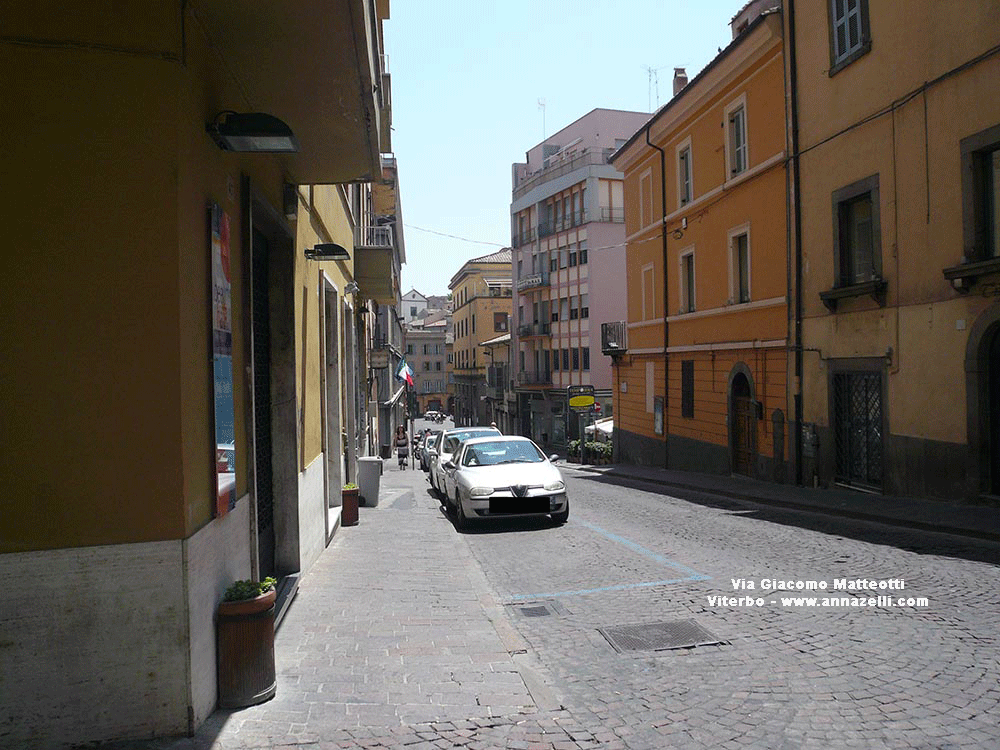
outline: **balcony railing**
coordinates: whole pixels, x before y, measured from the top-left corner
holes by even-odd
[[[520,292],[529,289],[549,286],[549,274],[546,270],[541,272],[520,278],[517,283],[517,290]]]
[[[517,381],[518,385],[550,385],[552,381],[551,371],[547,370],[540,370],[538,371],[522,371],[517,374]]]
[[[530,228],[523,232],[515,233],[512,238],[512,247],[517,248],[532,242],[537,238],[537,232],[535,228]]]
[[[393,235],[392,226],[387,225],[383,226],[371,226],[361,225],[354,228],[354,241],[355,247],[362,248],[384,248],[391,249],[393,246]]]
[[[546,237],[558,232],[567,230],[580,225],[587,223],[588,219],[588,214],[586,210],[580,210],[561,217],[557,220],[548,219],[540,222],[538,228],[538,233],[540,237]]]
[[[542,322],[532,324],[519,326],[517,330],[519,338],[525,338],[535,336],[546,336],[550,335],[550,323],[546,322]]]
[[[616,322],[607,322],[601,324],[601,342],[603,354],[613,356],[627,352],[628,348],[627,341],[627,329],[625,321],[618,321]]]
[[[556,154],[546,159],[543,168],[525,176],[515,187],[513,194],[515,201],[535,187],[547,181],[590,165],[599,165],[606,164],[614,149],[610,148],[593,148],[571,155]]]
[[[624,208],[611,208],[603,207],[599,210],[601,211],[601,222],[608,223],[624,223],[625,219]]]

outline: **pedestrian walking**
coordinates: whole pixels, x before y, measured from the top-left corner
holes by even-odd
[[[406,466],[406,461],[409,454],[409,439],[404,427],[401,425],[397,427],[394,442],[397,452],[397,456],[400,470],[405,470]]]

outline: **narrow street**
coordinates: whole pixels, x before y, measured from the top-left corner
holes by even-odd
[[[275,700],[243,711],[215,713],[195,738],[127,746],[208,749],[283,747],[534,748],[984,748],[998,746],[1000,575],[998,545],[788,511],[761,510],[729,501],[698,503],[666,496],[656,488],[563,466],[572,502],[570,521],[560,528],[545,522],[507,522],[459,534],[431,494],[423,473],[386,460],[379,505],[361,508],[359,526],[342,528],[314,568],[303,578],[298,596],[277,634],[278,691]],[[807,606],[781,597],[881,597],[892,595],[894,606]],[[668,643],[677,621],[694,621],[693,646],[654,651]],[[824,582],[828,590],[762,591],[763,581]],[[834,591],[835,582],[860,579],[874,591]],[[928,602],[897,605],[900,595]]]

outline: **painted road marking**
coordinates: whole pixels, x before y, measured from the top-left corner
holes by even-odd
[[[638,588],[698,581],[710,580],[710,576],[698,572],[689,567],[665,557],[646,548],[635,542],[590,523],[579,521],[572,522],[581,525],[596,533],[664,566],[682,573],[685,577],[652,581],[613,585],[595,588],[569,591],[513,595],[511,600],[527,600],[573,596],[610,591],[617,591]]]

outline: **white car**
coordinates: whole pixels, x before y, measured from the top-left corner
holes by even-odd
[[[445,481],[445,476],[442,465],[450,459],[455,449],[462,441],[474,437],[494,435],[502,435],[498,429],[489,427],[463,427],[445,430],[440,436],[436,444],[429,454],[429,480],[432,487],[441,499],[447,500]]]
[[[472,519],[548,516],[557,524],[566,523],[569,515],[569,500],[561,473],[553,463],[555,456],[547,458],[534,442],[524,436],[500,436],[471,438],[463,442],[454,456],[443,464],[447,472],[449,493],[448,506],[455,509],[456,527],[466,529]]]

